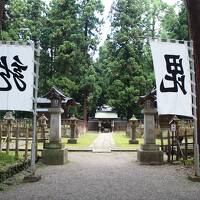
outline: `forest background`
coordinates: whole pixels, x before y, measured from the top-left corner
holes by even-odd
[[[41,0],[3,0],[0,6],[0,36],[1,40],[28,41],[26,40],[40,41],[41,50],[40,61],[39,96],[43,95],[54,85],[61,89],[65,95],[74,98],[80,105],[77,110],[71,109],[71,112],[76,114],[77,117],[86,119],[94,116],[96,109],[104,104],[109,105],[115,108],[120,118],[130,119],[133,113],[140,118],[141,109],[138,104],[138,100],[139,96],[144,95],[150,91],[155,85],[155,81],[152,60],[148,42],[148,38],[163,38],[183,40],[188,40],[188,25],[186,12],[184,1],[179,1],[175,6],[169,5],[161,0],[114,0],[110,11],[109,18],[111,25],[111,32],[99,50],[98,58],[94,59],[103,30],[101,30],[103,23],[102,17],[104,8],[101,0],[53,0],[48,6]]]

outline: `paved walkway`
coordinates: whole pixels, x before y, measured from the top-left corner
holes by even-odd
[[[119,152],[111,153],[105,153],[97,154],[84,152],[80,153],[69,153],[69,158],[70,162],[68,164],[59,166],[45,166],[38,169],[36,173],[42,175],[42,179],[36,183],[25,183],[11,187],[9,191],[5,192],[0,192],[0,199],[3,200],[199,200],[200,196],[200,183],[190,182],[187,178],[185,170],[183,167],[175,165],[167,165],[157,166],[139,165],[136,161],[136,152],[126,153]]]
[[[112,147],[114,147],[114,141],[112,135],[112,133],[99,133],[98,137],[96,138],[94,142],[91,146],[92,147],[92,151],[96,153],[106,153],[111,152]]]

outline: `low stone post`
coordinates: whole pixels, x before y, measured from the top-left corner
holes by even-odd
[[[140,146],[140,148],[137,153],[137,158],[140,163],[145,164],[162,164],[163,162],[163,153],[164,152],[160,151],[160,146],[156,144],[155,124],[155,115],[157,114],[157,110],[155,106],[155,93],[151,93],[146,96],[142,97],[140,97],[140,102],[144,107],[143,111],[144,117],[144,144]]]
[[[101,133],[101,121],[98,121],[98,125],[99,133]]]
[[[62,108],[61,109],[62,100],[67,97],[54,87],[50,88],[52,89],[44,96],[51,100],[51,108],[48,109],[51,115],[50,118],[50,136],[49,143],[45,143],[45,147],[42,152],[42,161],[47,164],[55,164],[57,165],[66,163],[68,159],[68,155],[67,148],[65,148],[65,146],[61,141],[61,113],[63,113],[64,112]]]
[[[18,159],[19,157],[19,124],[17,121],[17,128],[16,126],[17,130],[16,128],[16,134],[15,147],[15,158]]]
[[[77,143],[77,139],[75,138],[76,134],[75,131],[76,133],[76,128],[78,119],[74,116],[73,116],[69,118],[71,131],[70,138],[69,140],[68,138],[68,143],[71,144],[76,144]]]
[[[138,144],[139,143],[137,139],[136,141],[136,129],[138,125],[138,121],[136,117],[135,116],[134,114],[129,121],[131,125],[131,140],[129,140],[129,144]]]
[[[4,120],[6,121],[7,127],[7,132],[6,147],[6,154],[9,154],[10,142],[10,138],[12,135],[12,123],[15,119],[12,112],[6,112],[6,114],[4,116]]]
[[[25,131],[25,146],[24,159],[27,160],[28,158],[28,149],[29,135],[29,128],[27,122],[26,124],[26,120],[24,125]],[[35,155],[37,155],[36,153]]]
[[[115,132],[114,131],[114,121],[111,121],[111,133]]]

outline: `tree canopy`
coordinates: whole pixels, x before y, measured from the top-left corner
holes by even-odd
[[[51,86],[55,85],[61,89],[66,95],[72,97],[81,104],[80,109],[77,114],[86,121],[88,117],[93,117],[97,106],[101,106],[105,104],[115,107],[120,117],[129,119],[133,113],[139,115],[141,109],[137,104],[139,95],[143,95],[153,88],[154,84],[154,76],[151,56],[148,43],[148,37],[160,37],[176,39],[187,39],[188,35],[186,9],[182,2],[177,5],[178,10],[159,0],[115,0],[110,11],[111,31],[106,40],[99,50],[99,57],[95,60],[94,55],[97,50],[101,36],[103,21],[102,22],[103,6],[101,0],[52,0],[48,7],[42,0],[3,0],[0,5],[0,37],[4,40],[39,40],[41,48],[40,65],[39,95],[44,94]]]

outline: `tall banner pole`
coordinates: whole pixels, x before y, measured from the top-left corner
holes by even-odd
[[[196,97],[196,88],[195,75],[195,71],[193,55],[193,41],[190,41],[188,48],[189,52],[189,56],[191,69],[191,75],[192,81],[191,79],[192,95],[192,105],[193,111],[194,129],[194,156],[195,172],[195,176],[196,176],[200,177],[199,160],[199,147],[198,140],[197,123],[197,114]]]
[[[34,175],[35,171],[35,167],[36,156],[36,141],[37,119],[37,110],[36,112],[37,107],[37,103],[38,87],[39,69],[39,64],[40,46],[38,41],[37,40],[34,44],[35,48],[36,49],[34,49],[36,53],[35,54],[35,59],[34,64],[35,68],[34,75],[34,90],[33,107],[33,137],[32,141],[31,156],[31,170]]]
[[[37,110],[36,112],[37,107],[37,103],[38,87],[39,69],[39,63],[40,49],[40,45],[38,41],[37,40],[34,44],[33,42],[34,48],[34,56],[35,54],[34,63],[34,76],[33,95],[33,129],[32,138],[31,155],[31,170],[32,174],[29,175],[24,177],[24,182],[35,182],[40,180],[41,179],[41,175],[35,175],[36,167],[35,163],[36,161],[36,141],[37,117]]]

